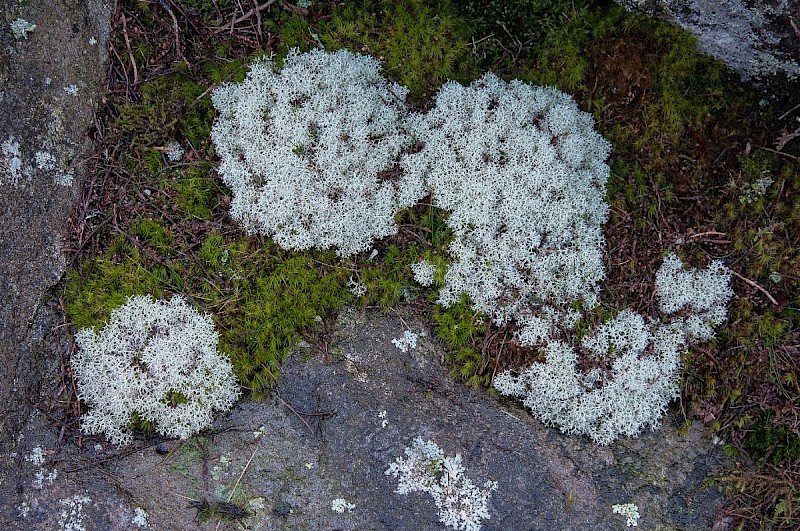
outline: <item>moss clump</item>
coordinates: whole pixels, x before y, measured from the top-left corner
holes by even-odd
[[[383,310],[387,310],[402,301],[409,302],[414,288],[410,265],[416,261],[417,252],[414,247],[402,248],[392,243],[384,252],[380,253],[372,261],[362,260],[357,277],[366,287],[364,302],[380,306]]]
[[[176,192],[176,205],[180,213],[190,218],[211,219],[214,209],[217,205],[217,199],[221,186],[218,180],[210,176],[209,167],[205,164],[187,168],[175,175],[173,179],[168,182],[168,186],[173,187]]]
[[[283,252],[271,243],[253,246],[247,241],[239,241],[228,247],[226,290],[232,295],[221,300],[214,313],[220,332],[220,350],[230,355],[237,377],[254,398],[261,398],[276,384],[280,363],[296,346],[304,333],[317,325],[318,317],[323,318],[353,299],[345,287],[347,271],[335,266],[335,256],[331,253],[309,253],[299,254]]]
[[[107,322],[112,311],[123,304],[129,296],[150,294],[159,297],[163,297],[165,288],[173,285],[172,281],[177,272],[169,270],[162,265],[150,267],[142,253],[123,236],[119,235],[105,254],[83,264],[81,270],[68,271],[65,291],[66,311],[71,323],[77,328],[100,328]]]
[[[355,2],[334,9],[329,21],[320,20],[313,29],[306,19],[297,16],[285,18],[272,24],[280,33],[284,46],[306,49],[322,45],[330,51],[345,48],[357,53],[367,53],[383,61],[385,73],[409,88],[411,97],[417,99],[432,93],[444,81],[450,79],[467,80],[471,58],[468,52],[469,29],[455,13],[449,2],[427,2],[423,0],[413,0],[402,2],[384,0],[380,2]]]
[[[436,334],[445,344],[447,351],[446,357],[448,362],[453,365],[452,374],[472,386],[490,386],[492,377],[492,371],[488,360],[480,346],[488,330],[488,318],[484,315],[474,311],[468,296],[462,295],[460,302],[447,308],[437,306],[433,312]]]
[[[168,256],[173,254],[174,236],[171,231],[165,228],[162,221],[158,221],[150,219],[142,219],[132,223],[130,230],[132,235],[140,237],[144,243],[152,248],[157,254]]]
[[[201,98],[207,88],[193,80],[188,74],[181,72],[157,78],[142,84],[139,103],[130,103],[122,107],[112,125],[109,141],[124,142],[140,157],[160,155],[158,150],[147,152],[148,148],[163,148],[168,142],[178,139],[184,139],[196,149],[210,145],[209,137],[214,118],[214,111],[208,95]],[[148,158],[148,166],[152,172],[155,161]],[[211,154],[201,149],[200,155]]]
[[[237,521],[251,516],[251,513],[238,505],[234,503],[220,500],[210,500],[202,499],[202,500],[191,503],[191,507],[197,509],[197,519],[201,522],[205,522],[212,518],[229,521]]]
[[[800,459],[800,435],[789,430],[785,425],[772,425],[772,416],[768,414],[748,429],[748,433],[743,441],[742,446],[751,456],[761,461],[777,466],[786,460]]]

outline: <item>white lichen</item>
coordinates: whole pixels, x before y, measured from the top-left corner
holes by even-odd
[[[355,504],[349,503],[345,499],[341,498],[337,498],[331,501],[331,509],[335,512],[339,513],[350,512],[356,507]]]
[[[708,267],[702,270],[694,269],[685,269],[680,259],[673,253],[668,253],[656,275],[656,293],[660,308],[663,313],[670,315],[676,314],[682,310],[688,311],[688,315],[680,321],[685,323],[688,339],[708,340],[714,336],[713,327],[717,326],[725,320],[727,312],[726,305],[734,293],[729,286],[731,271],[717,260],[711,262]]]
[[[421,261],[410,266],[416,282],[425,287],[432,286],[435,282],[436,266],[425,260],[421,260]]]
[[[395,167],[398,154],[412,144],[412,137],[404,128],[406,88],[386,80],[381,74],[379,61],[343,50],[333,53],[316,50],[307,53],[290,52],[279,72],[269,60],[253,64],[244,82],[227,84],[214,91],[212,100],[220,115],[212,130],[212,139],[222,160],[218,171],[233,193],[231,215],[249,231],[268,235],[285,249],[336,248],[339,255],[348,256],[368,249],[373,240],[397,232],[394,217],[402,209],[412,205],[423,195],[421,178],[410,179]]]
[[[115,444],[124,445],[131,441],[130,423],[135,412],[142,419],[154,423],[156,431],[165,436],[185,439],[211,425],[213,410],[228,410],[240,394],[229,359],[216,351],[218,336],[210,316],[193,310],[179,295],[169,300],[154,300],[148,296],[133,296],[125,304],[112,312],[108,323],[99,332],[89,329],[80,330],[75,337],[78,350],[71,360],[78,386],[78,395],[90,408],[81,420],[84,432],[104,435]]]
[[[628,527],[634,527],[638,526],[638,521],[640,517],[637,506],[632,503],[627,503],[625,504],[616,504],[612,505],[612,512],[615,514],[620,514],[626,518],[626,523]]]
[[[397,493],[424,492],[432,496],[439,513],[440,521],[446,526],[461,530],[476,531],[481,529],[483,520],[489,519],[488,502],[492,492],[497,489],[497,482],[487,480],[480,489],[466,476],[460,453],[454,457],[446,456],[440,447],[431,440],[425,441],[420,437],[416,437],[412,445],[404,450],[406,457],[398,457],[384,473],[398,479]]]
[[[170,141],[165,148],[165,152],[168,160],[172,162],[180,161],[183,156],[185,152],[181,145],[176,141]]]
[[[499,326],[520,316],[537,312],[542,304],[563,304],[580,299],[595,304],[597,287],[604,276],[602,224],[609,213],[603,198],[609,170],[605,162],[610,144],[594,131],[591,115],[580,111],[571,96],[552,88],[532,86],[517,80],[507,83],[490,73],[466,87],[454,82],[445,83],[437,94],[435,107],[424,116],[413,119],[415,136],[423,146],[421,150],[403,157],[402,166],[409,175],[423,178],[436,206],[448,212],[446,222],[455,237],[449,249],[453,259],[445,274],[445,285],[439,294],[439,303],[448,306],[459,302],[463,294],[469,295],[475,310],[488,314]]]
[[[410,330],[406,330],[401,338],[396,338],[392,339],[392,342],[401,352],[406,353],[410,350],[413,350],[416,346],[419,335],[415,333]]]
[[[729,287],[730,273],[721,263],[714,262],[705,270],[685,270],[679,259],[670,253],[657,273],[656,292],[663,312],[667,314],[664,321],[645,322],[642,316],[630,311],[623,311],[585,337],[581,345],[596,368],[585,373],[578,370],[578,351],[571,345],[562,341],[545,338],[543,349],[547,360],[543,363],[535,363],[517,375],[507,371],[495,376],[493,384],[500,393],[519,398],[532,413],[547,424],[557,426],[565,433],[588,436],[598,444],[609,444],[621,435],[635,436],[644,428],[657,428],[669,402],[679,395],[678,381],[681,356],[693,341],[706,340],[713,338],[713,328],[725,319],[726,305],[732,294]],[[685,310],[681,317],[670,316],[680,310]],[[611,367],[605,371],[600,369],[604,364]]]
[[[134,510],[134,516],[132,520],[132,524],[136,525],[138,527],[143,528],[147,528],[148,524],[147,520],[148,514],[143,508],[137,507]]]
[[[64,92],[70,95],[75,96],[78,94],[78,89],[77,85],[73,84],[66,86],[63,87]]]
[[[27,39],[27,35],[35,30],[37,26],[33,24],[22,18],[18,18],[10,23],[10,28],[15,39]]]
[[[54,170],[56,166],[55,165],[55,160],[54,156],[50,153],[45,151],[37,151],[34,155],[35,162],[38,169],[47,170]]]
[[[763,174],[758,178],[750,183],[745,184],[741,189],[739,199],[740,203],[744,205],[749,205],[757,201],[764,196],[770,186],[774,181],[769,175]]]
[[[60,173],[53,176],[53,183],[58,186],[71,187],[73,183],[74,179],[72,173],[64,173],[62,174]]]
[[[0,184],[6,183],[15,186],[21,185],[24,176],[22,160],[22,156],[19,143],[15,139],[10,133],[8,139],[0,143]]]
[[[17,516],[22,519],[26,518],[29,513],[31,508],[30,507],[26,501],[22,501],[20,505],[19,505],[15,508],[17,512]]]
[[[367,286],[363,282],[358,279],[354,279],[351,275],[347,282],[347,286],[349,289],[350,293],[356,297],[361,297],[365,295],[367,291]]]
[[[83,510],[84,506],[88,504],[93,500],[87,496],[81,496],[76,494],[70,497],[59,500],[59,503],[62,507],[59,517],[59,526],[61,531],[87,531],[83,524],[84,517]]]
[[[58,476],[58,472],[55,468],[49,471],[44,467],[45,459],[43,451],[40,446],[37,446],[32,449],[30,454],[24,456],[24,459],[32,464],[35,468],[32,482],[31,483],[32,488],[39,490],[43,488],[45,480],[51,485]]]

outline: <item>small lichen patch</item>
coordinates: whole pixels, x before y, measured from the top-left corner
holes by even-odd
[[[51,170],[55,169],[55,159],[51,153],[44,151],[37,151],[34,156],[37,168],[45,170]]]
[[[87,496],[73,495],[72,497],[59,500],[59,504],[65,507],[61,511],[59,519],[59,528],[64,531],[87,531],[83,524],[84,515],[83,512],[83,507],[93,501]]]
[[[23,173],[21,153],[19,144],[15,139],[13,135],[9,135],[9,138],[0,144],[0,184],[6,182],[14,186],[18,186],[22,179]]]
[[[423,259],[422,261],[411,265],[412,272],[413,272],[415,281],[424,287],[428,287],[433,285],[435,281],[436,266]]]
[[[355,508],[355,504],[350,503],[342,498],[337,498],[333,500],[332,499],[331,508],[333,511],[338,513],[351,512]]]
[[[409,330],[406,330],[404,333],[402,338],[396,338],[392,339],[392,342],[401,352],[406,353],[410,350],[413,350],[416,346],[419,335]]]
[[[42,448],[37,446],[32,449],[30,454],[23,456],[25,460],[32,463],[37,468],[34,474],[34,478],[31,485],[34,489],[41,490],[46,480],[50,485],[57,478],[58,472],[56,468],[48,472],[44,466],[45,460]]]
[[[482,528],[482,520],[489,519],[488,502],[492,492],[497,489],[497,483],[491,480],[484,483],[482,489],[475,485],[465,474],[461,453],[454,457],[446,456],[440,447],[434,442],[430,440],[426,442],[420,437],[416,437],[412,446],[404,450],[406,457],[398,457],[384,473],[398,478],[398,486],[395,492],[399,494],[407,494],[413,492],[425,492],[431,495],[439,512],[440,521],[446,526],[461,530],[478,531]]]
[[[36,29],[36,24],[33,24],[22,18],[18,18],[10,23],[10,28],[15,39],[19,40],[22,39],[27,39],[27,35]]]
[[[350,277],[347,283],[350,293],[357,297],[361,297],[365,295],[367,291],[367,288],[365,284],[359,280],[352,277]]]
[[[251,509],[255,511],[259,510],[263,510],[266,506],[266,501],[264,497],[257,497],[249,500],[248,504]]]
[[[181,145],[176,141],[172,141],[167,144],[165,149],[166,155],[168,160],[172,162],[180,161],[183,156],[185,152]]]
[[[638,520],[640,517],[637,506],[632,503],[627,503],[625,504],[616,504],[612,505],[612,512],[615,514],[619,514],[626,517],[626,523],[628,527],[634,527],[638,526]]]
[[[64,174],[55,175],[53,178],[53,183],[60,186],[71,187],[73,183],[73,175],[70,173],[62,173]]]
[[[19,518],[26,518],[30,511],[30,507],[25,500],[20,505],[16,507],[17,514]]]
[[[134,509],[134,518],[132,519],[132,523],[137,526],[143,528],[147,528],[148,524],[147,520],[148,514],[143,508],[138,507]]]

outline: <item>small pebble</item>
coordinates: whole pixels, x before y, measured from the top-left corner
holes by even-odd
[[[169,447],[167,443],[165,442],[161,442],[156,445],[156,449],[155,450],[157,454],[161,455],[165,455],[169,453]]]

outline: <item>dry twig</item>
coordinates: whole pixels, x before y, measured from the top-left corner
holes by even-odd
[[[778,302],[772,297],[770,293],[765,290],[762,286],[751,280],[744,277],[735,271],[730,271],[737,277],[744,281],[746,283],[757,289],[766,295],[771,302],[775,305],[778,305]]]

